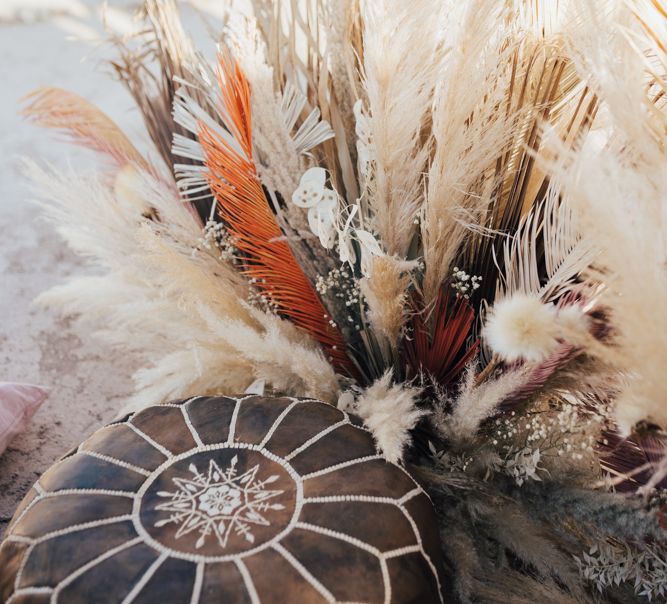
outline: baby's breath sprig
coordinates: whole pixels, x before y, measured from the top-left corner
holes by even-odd
[[[343,315],[348,327],[353,327],[357,330],[361,328],[358,319],[358,313],[355,312],[359,305],[361,298],[359,283],[359,279],[353,275],[352,270],[348,264],[342,264],[341,266],[333,269],[325,275],[317,275],[315,285],[316,291],[322,296],[332,298],[336,301],[339,306],[345,309]],[[330,323],[335,327],[335,322],[331,318]]]
[[[482,276],[472,276],[457,267],[454,267],[453,272],[451,286],[457,293],[460,296],[466,299],[469,299],[473,292],[481,286]]]
[[[228,262],[234,262],[238,256],[238,252],[234,244],[233,239],[226,230],[224,224],[218,221],[208,220],[204,226],[202,235],[192,253],[193,256],[203,249],[211,251],[218,250],[220,260]]]

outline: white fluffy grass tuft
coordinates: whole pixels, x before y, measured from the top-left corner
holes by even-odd
[[[445,437],[453,442],[462,443],[475,437],[481,424],[492,415],[498,405],[519,387],[525,379],[525,375],[519,371],[506,372],[496,379],[490,379],[476,386],[477,367],[474,362],[469,364],[456,394],[452,396],[445,395],[443,403],[449,402],[453,410],[451,414],[437,413],[435,417],[437,427]]]
[[[547,358],[558,347],[558,338],[560,330],[556,321],[556,310],[553,305],[542,303],[539,297],[533,295],[518,294],[503,299],[494,306],[483,331],[486,342],[492,351],[508,362],[524,361],[531,362],[538,362]]]
[[[389,461],[396,463],[402,460],[405,449],[410,441],[410,432],[425,413],[416,407],[416,398],[419,393],[419,389],[402,385],[392,384],[392,376],[391,371],[387,371],[384,375],[362,393],[354,405],[354,412],[362,418],[365,424],[372,432],[378,448]]]

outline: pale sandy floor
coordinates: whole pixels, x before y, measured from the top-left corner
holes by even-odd
[[[140,359],[109,350],[54,313],[31,305],[35,296],[73,273],[88,269],[66,249],[49,225],[42,221],[31,202],[30,188],[20,172],[19,157],[26,156],[59,164],[83,165],[91,159],[85,152],[55,141],[55,135],[24,123],[17,114],[21,97],[40,85],[58,86],[78,93],[98,104],[134,137],[145,140],[140,119],[123,89],[112,81],[102,60],[113,52],[93,40],[102,32],[97,0],[0,0],[0,279],[0,381],[28,381],[49,387],[51,396],[35,416],[27,432],[15,440],[8,451],[0,456],[0,537],[21,496],[51,463],[115,414],[132,389],[130,376]],[[111,25],[122,30],[138,2],[109,0]],[[192,23],[200,23],[200,17],[184,6]],[[62,8],[60,14],[54,14],[54,8]],[[17,20],[17,6],[22,10]]]

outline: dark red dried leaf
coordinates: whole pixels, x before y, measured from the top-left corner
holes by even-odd
[[[419,297],[413,298],[412,305],[414,310],[410,323],[412,330],[411,337],[405,339],[403,346],[403,356],[409,379],[425,373],[440,387],[446,387],[454,381],[477,352],[479,342],[475,341],[470,346],[466,345],[474,319],[474,311],[468,302],[460,297],[452,298],[441,290],[429,321],[425,320],[426,311]]]

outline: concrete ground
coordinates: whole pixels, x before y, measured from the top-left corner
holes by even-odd
[[[109,350],[73,325],[72,320],[31,304],[39,293],[87,268],[65,246],[49,224],[43,222],[31,201],[29,184],[20,172],[20,157],[24,156],[61,165],[66,161],[75,166],[91,161],[87,153],[57,140],[57,135],[24,123],[17,113],[23,96],[40,85],[57,86],[74,91],[97,103],[135,139],[146,140],[140,118],[123,88],[112,80],[102,59],[112,56],[113,50],[99,41],[102,30],[98,0],[0,0],[0,221],[0,381],[22,381],[40,384],[50,389],[50,396],[34,417],[27,431],[18,437],[0,457],[0,538],[17,504],[32,484],[56,459],[117,413],[132,389],[131,374],[141,361],[122,352]],[[110,0],[108,24],[123,32],[138,2]],[[199,15],[185,5],[190,21],[200,23]],[[191,1],[201,6],[206,0]]]

